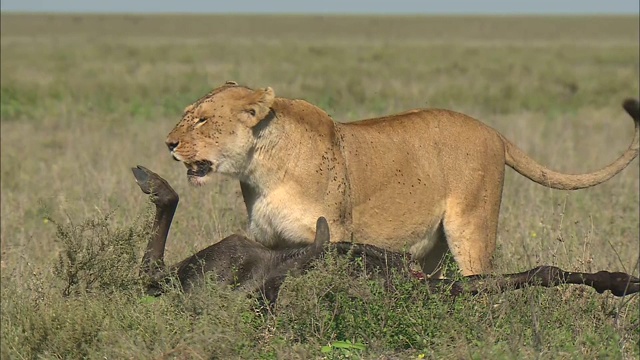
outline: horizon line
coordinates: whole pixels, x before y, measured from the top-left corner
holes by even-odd
[[[628,12],[507,12],[412,12],[395,12],[391,13],[375,12],[351,12],[347,11],[339,12],[326,11],[320,12],[218,12],[172,11],[155,11],[149,12],[127,11],[64,11],[50,10],[44,11],[22,10],[0,10],[0,14],[15,15],[139,15],[143,16],[148,15],[188,15],[193,16],[226,15],[271,16],[316,16],[320,15],[337,16],[635,16],[640,18],[640,14]]]

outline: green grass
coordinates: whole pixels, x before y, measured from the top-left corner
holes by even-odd
[[[426,106],[446,107],[473,115],[500,131],[539,161],[557,170],[574,173],[590,171],[607,164],[622,152],[631,140],[632,124],[619,106],[624,97],[639,96],[638,17],[311,17],[289,16],[71,16],[1,15],[0,164],[1,212],[2,358],[388,358],[636,358],[640,356],[639,297],[622,300],[584,288],[532,289],[453,302],[399,279],[395,292],[383,292],[380,284],[363,278],[348,279],[343,261],[329,258],[303,277],[287,280],[275,314],[255,313],[253,300],[209,283],[202,291],[186,296],[175,292],[151,302],[143,296],[136,271],[146,233],[147,205],[128,168],[140,163],[166,177],[182,197],[167,247],[167,262],[174,262],[234,232],[244,232],[246,217],[237,182],[221,176],[205,188],[188,187],[183,167],[171,160],[163,141],[187,104],[228,79],[254,87],[272,86],[278,95],[306,99],[326,109],[337,120],[348,121]],[[514,273],[543,263],[577,271],[620,270],[638,274],[640,184],[637,159],[612,180],[591,189],[564,192],[546,189],[508,170],[504,193],[495,270]],[[76,253],[82,270],[58,262]]]

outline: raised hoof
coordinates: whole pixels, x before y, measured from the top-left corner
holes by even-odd
[[[178,202],[178,195],[168,183],[167,181],[155,173],[140,165],[137,165],[132,171],[138,185],[145,194],[151,195],[151,201],[157,204],[159,203]]]
[[[149,181],[150,179],[149,173],[151,173],[150,171],[142,166],[138,165],[138,166],[132,169],[136,182],[144,193],[149,194],[151,193],[151,189]]]

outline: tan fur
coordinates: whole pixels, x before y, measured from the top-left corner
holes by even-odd
[[[464,276],[491,271],[503,184],[505,164],[539,184],[559,189],[580,189],[604,182],[625,168],[638,155],[638,124],[636,119],[635,137],[629,149],[611,165],[590,174],[570,175],[554,172],[538,164],[492,128],[464,114],[438,109],[413,110],[400,114],[345,124],[334,122],[324,111],[305,101],[276,98],[271,88],[254,90],[228,82],[188,107],[182,119],[166,138],[175,158],[184,162],[188,168],[195,169],[198,161],[210,160],[212,170],[239,178],[249,217],[250,231],[257,240],[273,248],[313,242],[316,218],[323,216],[329,220],[333,241],[353,241],[370,244],[395,251],[410,250],[426,273],[439,275],[441,258],[450,249]],[[190,176],[191,183],[198,185],[205,183],[208,176]]]

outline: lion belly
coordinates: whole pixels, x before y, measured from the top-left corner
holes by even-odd
[[[356,241],[363,242],[396,251],[406,251],[416,243],[429,238],[442,219],[445,210],[447,194],[443,174],[436,161],[425,156],[425,144],[411,144],[407,142],[398,142],[391,138],[380,138],[366,145],[357,146],[358,162],[348,162],[352,207],[352,228]],[[381,153],[385,156],[375,156]]]
[[[433,245],[433,235],[447,213],[453,210],[452,204],[471,203],[476,200],[467,196],[490,178],[478,176],[486,166],[504,169],[503,157],[496,156],[487,160],[492,164],[487,164],[483,157],[484,148],[500,147],[500,143],[493,140],[494,135],[476,121],[469,118],[450,118],[450,113],[426,112],[417,111],[373,121],[341,125],[340,132],[349,176],[352,210],[352,229],[356,240],[396,251],[409,250],[416,255],[424,252]],[[496,186],[501,188],[501,181],[496,177]],[[470,128],[472,135],[464,134]]]

